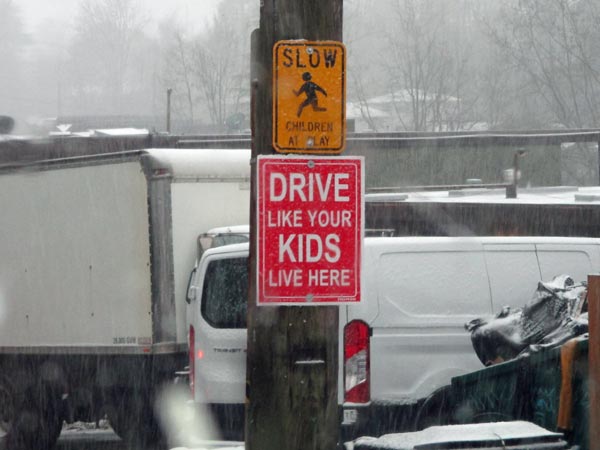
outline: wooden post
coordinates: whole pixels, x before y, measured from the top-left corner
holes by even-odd
[[[600,186],[600,141],[598,141],[597,144],[598,163],[598,183]]]
[[[598,141],[598,175],[598,185],[600,185],[600,141]]]
[[[589,424],[588,428],[589,438],[589,450],[600,450],[600,275],[588,275],[588,301],[589,323],[589,353],[588,357],[589,365],[588,381],[589,391]]]
[[[246,449],[251,450],[331,450],[335,448],[338,436],[337,378],[338,374],[338,306],[285,307],[256,307],[256,250],[257,246],[256,221],[256,157],[261,154],[273,154],[272,139],[272,50],[276,41],[288,39],[327,40],[342,41],[342,0],[261,0],[260,28],[252,34],[252,80],[253,104],[251,204],[250,282],[248,312],[247,394],[246,403]],[[315,364],[296,364],[301,360],[323,361]]]

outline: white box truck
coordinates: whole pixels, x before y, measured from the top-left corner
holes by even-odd
[[[451,378],[483,367],[474,350],[464,324],[473,318],[493,315],[505,306],[522,307],[531,298],[540,280],[550,280],[558,274],[569,274],[577,282],[587,280],[587,274],[600,271],[600,238],[527,237],[365,237],[363,259],[363,295],[361,304],[339,306],[339,348],[338,399],[340,418],[341,443],[361,435],[376,435],[425,427],[439,413],[445,385],[450,384]],[[190,281],[192,296],[190,327],[190,368],[195,402],[212,410],[227,437],[242,437],[246,380],[246,316],[248,281],[248,243],[218,247],[205,252]]]
[[[13,444],[37,449],[51,447],[59,434],[64,420],[94,421],[107,414],[114,429],[126,439],[141,440],[156,433],[151,407],[159,386],[173,379],[175,371],[187,365],[186,291],[190,268],[197,257],[199,235],[210,228],[249,221],[249,150],[201,150],[153,149],[149,150],[51,160],[24,165],[0,165],[0,435]]]

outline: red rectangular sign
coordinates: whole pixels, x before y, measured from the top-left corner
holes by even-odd
[[[258,156],[258,201],[257,299],[259,305],[304,304],[334,304],[359,302],[361,295],[361,259],[364,223],[363,157],[312,157]]]

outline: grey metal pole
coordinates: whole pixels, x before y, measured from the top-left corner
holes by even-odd
[[[167,133],[171,133],[171,100],[172,88],[168,88],[167,91],[167,101],[166,122],[166,129]]]

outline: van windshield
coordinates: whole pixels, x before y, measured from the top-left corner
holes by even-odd
[[[248,260],[245,256],[239,258],[223,259],[210,262],[207,268],[203,290],[201,313],[204,319],[212,326],[216,328],[246,328],[246,318],[248,287]]]
[[[222,234],[215,236],[211,248],[218,247],[226,245],[234,244],[245,243],[249,241],[249,235],[241,233],[239,234]]]

